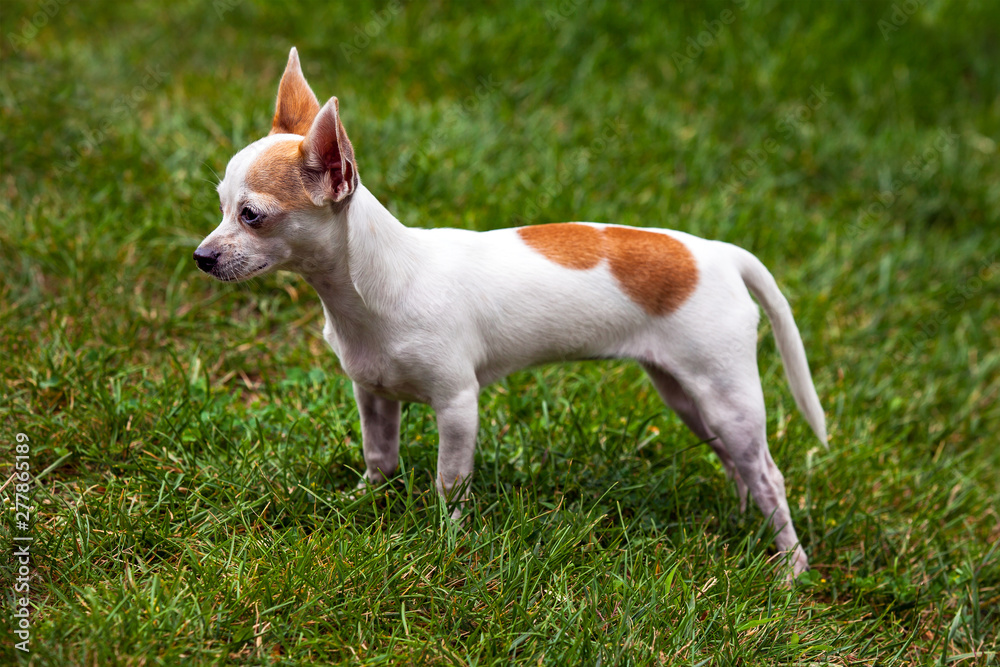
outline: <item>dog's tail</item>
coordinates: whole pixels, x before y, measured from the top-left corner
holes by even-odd
[[[779,352],[782,358],[792,394],[799,409],[820,441],[827,447],[825,416],[812,380],[802,340],[788,303],[770,272],[752,253],[736,247],[739,270],[745,285],[762,306],[771,323]]]

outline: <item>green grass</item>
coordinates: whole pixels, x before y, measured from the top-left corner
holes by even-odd
[[[1,466],[8,480],[17,432],[29,435],[34,498],[31,655],[13,650],[14,558],[2,558],[4,660],[38,665],[313,664],[1000,664],[1000,159],[1000,11],[996,3],[926,0],[908,17],[901,2],[695,2],[624,9],[616,3],[494,3],[481,9],[441,3],[270,6],[259,2],[49,3],[14,1],[2,6],[0,229]],[[830,451],[820,449],[793,405],[769,331],[762,327],[760,354],[773,456],[785,474],[790,504],[813,568],[794,589],[781,586],[763,516],[744,514],[715,457],[664,408],[635,364],[571,364],[520,372],[483,392],[473,504],[462,527],[450,523],[432,490],[436,435],[431,410],[415,404],[404,409],[402,472],[387,489],[351,496],[362,462],[358,421],[349,384],[322,340],[319,300],[298,277],[284,273],[241,286],[221,285],[196,272],[190,252],[218,221],[214,183],[234,151],[268,131],[277,81],[293,44],[320,99],[337,94],[366,185],[406,224],[487,229],[535,222],[583,219],[674,228],[748,247],[772,269],[793,306],[832,432]],[[8,485],[0,530],[7,555],[18,532]],[[39,11],[45,25],[24,32]]]

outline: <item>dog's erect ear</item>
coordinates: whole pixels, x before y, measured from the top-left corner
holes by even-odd
[[[305,135],[311,126],[320,108],[319,102],[303,75],[296,48],[292,46],[286,68],[279,85],[275,113],[270,134],[285,133]]]
[[[332,97],[317,114],[300,149],[305,157],[307,188],[314,203],[320,206],[327,202],[342,202],[354,192],[359,183],[353,148],[339,117],[339,103],[337,97]]]

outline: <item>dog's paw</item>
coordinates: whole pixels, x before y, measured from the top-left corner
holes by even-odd
[[[786,554],[785,568],[786,576],[785,584],[789,586],[794,586],[798,581],[800,576],[809,571],[810,569],[807,557],[803,549],[797,546],[792,554]]]

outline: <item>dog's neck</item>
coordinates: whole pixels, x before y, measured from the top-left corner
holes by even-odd
[[[395,218],[363,185],[359,184],[346,206],[331,212],[329,223],[330,235],[323,243],[326,247],[317,249],[317,261],[310,262],[310,267],[299,272],[321,297],[329,322],[340,330],[366,328],[364,324],[390,313],[402,297],[415,272],[419,250],[413,233]]]

